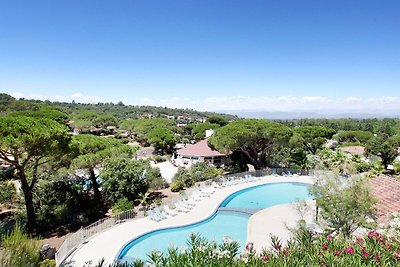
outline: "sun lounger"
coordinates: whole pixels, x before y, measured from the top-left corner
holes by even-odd
[[[206,194],[210,195],[214,193],[215,191],[216,190],[210,187],[205,187],[205,186],[200,189],[200,190]]]
[[[182,206],[177,202],[176,204],[175,202],[175,207],[179,212],[183,212],[188,213],[190,210]]]
[[[189,205],[184,202],[185,201],[179,200],[177,203],[182,207],[187,208],[185,209],[191,210],[192,208],[193,207]]]
[[[162,219],[166,219],[167,218],[167,214],[163,211],[161,211],[159,207],[156,207],[155,210],[155,215],[160,218]]]
[[[168,205],[164,205],[163,208],[166,213],[171,216],[176,216],[178,213],[174,210],[170,209]]]
[[[197,192],[198,191],[196,191],[192,193],[192,198],[196,201],[201,201],[202,200],[201,197]]]
[[[189,199],[183,198],[183,203],[188,205],[192,207],[196,206],[196,204],[194,200],[193,199]]]
[[[211,185],[215,188],[217,189],[221,188],[220,184],[219,186],[214,180]]]
[[[162,220],[162,218],[156,215],[153,210],[149,209],[147,212],[148,217],[152,220],[158,222]]]

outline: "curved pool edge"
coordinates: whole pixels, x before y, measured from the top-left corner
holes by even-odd
[[[284,246],[291,237],[291,233],[289,228],[295,228],[300,219],[304,219],[306,224],[311,224],[314,220],[316,203],[314,199],[302,201],[297,201],[289,203],[276,205],[263,209],[252,215],[249,219],[247,229],[247,238],[246,243],[253,243],[256,251],[261,252],[262,249],[271,247],[271,235],[277,236],[281,241]],[[304,202],[307,207],[305,214],[300,215],[296,206],[303,202]]]
[[[306,180],[301,182],[297,180],[293,181],[279,180],[275,181],[263,180],[270,176],[264,176],[261,180],[255,182],[260,182],[262,183],[254,184],[246,184],[248,185],[252,185],[247,187],[239,189],[235,191],[231,192],[227,195],[221,200],[211,214],[205,218],[196,221],[178,225],[163,227],[158,228],[144,232],[141,234],[130,239],[129,241],[125,242],[123,246],[119,249],[117,253],[114,257],[113,263],[117,263],[121,260],[120,255],[126,247],[136,240],[146,235],[160,231],[165,230],[188,227],[197,224],[203,223],[213,218],[217,213],[224,203],[233,196],[252,189],[270,184],[281,183],[292,183],[312,185],[314,181],[308,181]],[[292,205],[293,203],[297,203],[298,201],[293,202],[275,205],[261,210],[254,214],[249,216],[247,229],[249,229],[250,221],[252,217],[259,213],[272,208],[277,207],[288,205]],[[247,230],[247,239],[246,244],[249,239],[249,230]],[[312,177],[308,176],[303,176],[303,178],[308,177]]]

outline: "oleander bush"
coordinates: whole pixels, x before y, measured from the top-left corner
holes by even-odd
[[[344,267],[367,266],[400,266],[400,241],[398,236],[388,236],[373,230],[363,237],[353,238],[346,238],[342,236],[315,234],[305,228],[300,228],[294,232],[293,238],[284,246],[276,237],[272,237],[271,248],[260,253],[256,252],[252,243],[248,243],[242,252],[238,242],[226,238],[219,244],[214,241],[208,241],[198,235],[192,235],[189,239],[186,247],[178,248],[170,248],[165,252],[151,251],[147,262],[136,262],[130,265],[123,264],[118,266],[145,266],[176,267],[202,266],[217,267],[227,266],[231,267],[272,266],[286,267],[301,266],[317,267],[326,266]]]

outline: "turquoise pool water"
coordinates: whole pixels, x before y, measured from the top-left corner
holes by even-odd
[[[133,259],[139,259],[146,260],[148,253],[154,250],[162,251],[166,251],[168,247],[173,246],[180,248],[186,246],[186,241],[191,233],[198,233],[209,240],[221,241],[225,235],[233,240],[239,241],[243,249],[247,238],[247,223],[250,216],[240,212],[224,211],[218,211],[209,218],[200,222],[186,226],[159,230],[154,231],[137,238],[133,240],[122,249],[117,259],[124,262],[133,262]],[[232,209],[238,208],[253,209],[261,209],[281,204],[310,199],[312,199],[308,192],[309,185],[300,183],[274,183],[249,188],[237,192],[229,196],[220,206]]]
[[[229,196],[221,205],[221,207],[234,208],[261,209],[281,204],[295,202],[295,201],[304,200],[310,197],[308,192],[309,186],[301,183],[272,183],[274,184],[269,184],[250,188],[239,191]]]

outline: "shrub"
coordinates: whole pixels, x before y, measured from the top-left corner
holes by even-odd
[[[39,267],[56,267],[56,264],[55,260],[46,259],[44,260],[39,263]]]
[[[166,160],[167,159],[163,156],[157,155],[153,157],[154,162],[156,163],[165,162]]]
[[[208,241],[198,235],[192,235],[187,242],[187,247],[181,248],[180,249],[171,247],[167,251],[162,253],[155,251],[150,253],[148,257],[148,262],[153,266],[216,266],[244,267],[251,266],[255,267],[280,266],[333,266],[337,267],[360,266],[399,266],[400,260],[400,243],[398,237],[394,238],[390,238],[375,231],[370,231],[366,236],[355,239],[345,238],[343,236],[321,235],[316,235],[303,227],[294,232],[293,237],[285,247],[277,237],[272,237],[271,250],[264,250],[260,253],[256,252],[252,243],[247,243],[243,251],[240,253],[240,245],[236,242],[226,238],[219,244],[214,241]]]
[[[13,184],[10,182],[0,182],[0,204],[11,204],[14,197],[15,197],[16,191],[14,184]]]
[[[28,235],[24,233],[20,225],[18,223],[13,230],[2,238],[3,253],[0,258],[0,265],[3,267],[36,267],[39,263],[39,245],[35,239],[31,239]]]
[[[113,214],[117,214],[124,211],[131,210],[134,208],[134,203],[130,201],[126,198],[121,198],[112,206],[112,210]]]
[[[172,192],[178,192],[184,189],[185,185],[183,181],[180,180],[176,180],[172,182],[171,187],[170,187]]]

